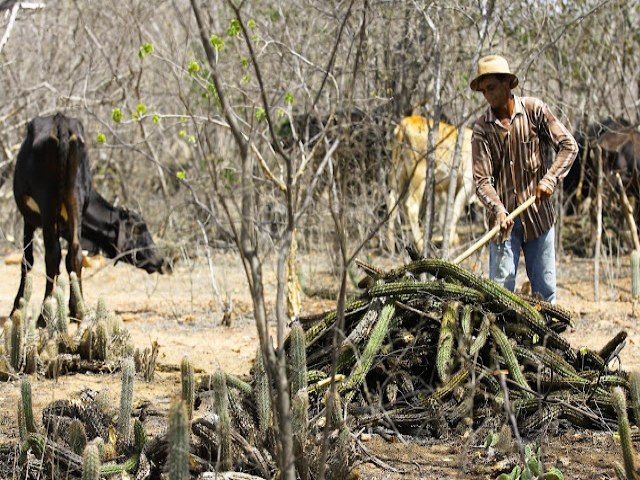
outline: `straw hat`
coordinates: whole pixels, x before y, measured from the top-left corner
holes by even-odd
[[[510,88],[513,89],[518,85],[518,80],[517,76],[511,73],[509,67],[507,60],[503,57],[498,55],[490,55],[482,58],[478,61],[477,76],[470,82],[470,88],[475,91],[479,91],[478,84],[479,82],[484,76],[494,74],[503,74],[511,77]]]

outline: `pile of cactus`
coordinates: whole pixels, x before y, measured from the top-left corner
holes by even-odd
[[[135,354],[128,333],[121,320],[107,310],[104,300],[100,299],[95,311],[87,308],[82,299],[77,278],[72,272],[71,277],[70,294],[76,306],[77,318],[69,319],[66,303],[66,286],[63,280],[59,279],[53,295],[45,300],[40,312],[36,305],[30,312],[29,305],[31,294],[31,277],[27,276],[24,296],[20,301],[20,307],[13,312],[10,321],[6,322],[0,334],[4,341],[0,343],[0,381],[17,380],[21,373],[32,374],[36,373],[52,378],[71,372],[113,372],[118,366],[117,358]],[[145,363],[140,361],[138,367],[150,371],[145,377],[152,376],[155,358],[149,355]],[[46,328],[36,328],[36,324],[44,324]]]
[[[336,310],[302,320],[308,371],[310,404],[316,405],[332,381],[337,382],[337,390],[345,402],[346,419],[350,426],[421,436],[440,436],[450,432],[486,425],[487,421],[503,423],[513,415],[521,435],[533,434],[542,429],[567,425],[596,429],[610,429],[616,425],[617,419],[611,391],[620,386],[630,401],[629,415],[638,423],[640,408],[639,387],[633,383],[636,377],[621,370],[617,355],[625,343],[626,333],[621,331],[599,351],[572,348],[559,332],[574,324],[571,314],[558,306],[509,292],[492,281],[481,278],[447,261],[436,259],[421,259],[388,272],[361,264],[368,276],[361,282],[362,294],[347,304],[343,316]]]

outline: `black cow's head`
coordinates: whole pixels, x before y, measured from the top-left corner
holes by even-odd
[[[141,215],[128,209],[123,208],[118,210],[119,219],[117,239],[117,247],[120,253],[119,259],[151,273],[163,273],[171,271],[170,265],[160,255],[146,224]]]

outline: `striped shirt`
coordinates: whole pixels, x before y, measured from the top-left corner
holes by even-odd
[[[490,107],[474,123],[472,141],[473,173],[478,197],[486,207],[490,228],[496,224],[497,215],[502,212],[508,213],[535,194],[538,183],[544,184],[553,192],[559,181],[566,176],[578,152],[577,144],[570,132],[551,112],[548,106],[538,98],[514,96],[515,109],[508,127],[503,126]],[[526,240],[532,240],[549,230],[556,221],[556,211],[550,198],[526,210],[521,216]],[[553,162],[545,161],[553,153],[557,154]]]

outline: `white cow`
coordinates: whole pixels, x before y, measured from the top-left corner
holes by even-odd
[[[407,193],[402,204],[409,222],[414,241],[420,251],[423,246],[423,231],[419,217],[420,207],[426,185],[427,137],[433,122],[421,116],[404,117],[394,131],[392,150],[392,166],[389,176],[389,192],[387,203],[389,209],[396,205],[400,194],[409,184]],[[443,222],[451,173],[451,168],[458,131],[456,127],[440,121],[435,148],[435,189],[436,209],[439,213],[440,226]],[[473,180],[471,143],[472,129],[465,128],[457,180],[455,201],[450,217],[452,225],[451,244],[457,244],[456,224],[465,207],[475,200],[475,189]],[[387,241],[392,252],[395,244],[395,223],[393,215],[388,222]]]

